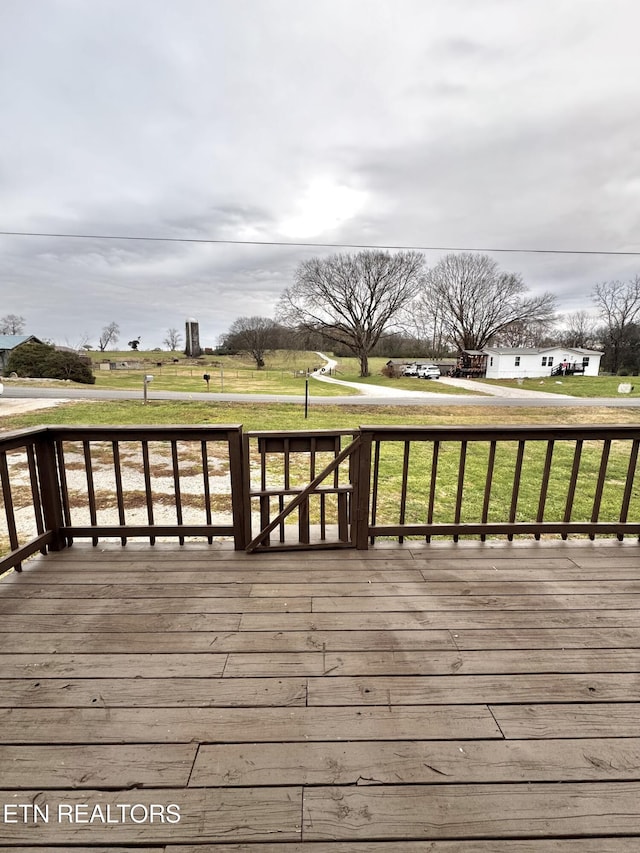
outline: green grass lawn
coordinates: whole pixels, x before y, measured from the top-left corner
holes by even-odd
[[[75,402],[25,414],[0,417],[0,431],[54,424],[116,425],[139,424],[243,424],[246,431],[325,429],[356,429],[360,424],[431,425],[494,424],[504,426],[505,410],[491,407],[425,407],[312,405],[305,421],[303,406],[295,404],[210,403],[190,401],[152,401],[145,407],[141,401],[108,401],[96,403]],[[509,424],[536,424],[638,423],[638,412],[628,408],[532,408],[510,408],[508,415]],[[376,522],[382,525],[399,522],[404,442],[384,442],[380,457],[380,482]],[[418,524],[426,521],[433,445],[429,442],[411,443],[405,522]],[[461,446],[455,441],[443,440],[440,450],[434,521],[444,523],[453,521]],[[472,522],[480,519],[485,484],[488,442],[469,443],[464,482],[463,521]],[[491,498],[489,521],[505,520],[511,500],[517,442],[503,442],[498,447]],[[546,444],[531,442],[526,447],[517,517],[518,521],[535,520]],[[616,519],[625,482],[629,443],[615,441],[612,446],[600,519]],[[573,516],[574,520],[589,519],[599,467],[602,441],[585,442]],[[557,441],[545,517],[554,520],[562,517],[573,453],[573,443]],[[292,460],[291,480],[307,481],[309,460]],[[640,486],[633,491],[629,517],[640,517]]]
[[[477,381],[487,384],[560,394],[564,394],[577,397],[635,397],[640,396],[640,377],[601,376],[595,377],[581,376],[532,378],[520,380],[505,380],[485,379]],[[628,383],[635,387],[630,394],[620,394],[617,389],[621,383]]]
[[[106,351],[92,350],[86,351],[86,354],[91,360],[94,365],[102,361],[119,361],[140,360],[157,362],[161,360],[170,364],[174,358],[182,361],[186,359],[185,353],[178,351],[173,352],[167,351],[162,351],[158,352],[146,350],[141,350],[135,351],[130,349],[128,350],[104,350]]]
[[[229,367],[221,369],[210,367],[199,368],[166,366],[162,368],[153,368],[149,371],[145,370],[127,371],[97,371],[95,388],[106,389],[138,389],[142,392],[144,375],[150,371],[154,378],[149,387],[150,391],[167,391],[227,393],[250,394],[278,394],[305,395],[305,375],[295,375],[290,371],[252,369],[245,367]],[[310,377],[309,382],[309,394],[319,396],[346,396],[358,394],[356,390],[321,382]],[[203,377],[206,372],[210,376],[209,387]]]
[[[279,351],[268,355],[265,369],[258,370],[253,361],[246,356],[204,356],[196,362],[184,358],[183,354],[157,353],[150,352],[136,353],[128,352],[92,353],[97,388],[127,389],[141,388],[144,374],[151,373],[154,377],[151,389],[183,391],[204,391],[208,389],[202,377],[205,372],[211,376],[209,388],[213,392],[238,393],[303,394],[306,370],[320,366],[323,362],[314,352]],[[371,385],[378,385],[408,390],[459,395],[475,393],[431,381],[405,377],[396,379],[388,379],[380,373],[388,360],[385,356],[370,358],[370,377],[359,377],[359,364],[356,358],[339,358],[335,378]],[[335,396],[356,395],[358,391],[328,383],[321,383],[311,379],[310,393],[319,396]],[[97,365],[107,355],[111,361],[144,361],[144,366],[138,369],[102,371]],[[173,354],[180,359],[178,363],[173,363]]]
[[[257,369],[254,359],[247,355],[224,355],[204,354],[197,359],[187,358],[182,352],[154,351],[91,351],[87,353],[95,366],[104,361],[127,362],[141,362],[150,369],[160,363],[165,367],[189,367],[218,367],[244,369]],[[322,362],[315,353],[310,351],[279,350],[268,353],[265,357],[267,370],[304,370],[318,365]]]
[[[245,356],[204,356],[198,360],[186,360],[182,354],[179,363],[173,363],[172,354],[162,353],[108,353],[111,361],[142,362],[144,366],[134,369],[102,370],[95,366],[96,388],[107,389],[142,389],[144,374],[151,374],[154,378],[149,390],[165,390],[189,392],[206,392],[281,394],[301,395],[305,393],[306,370],[320,365],[321,361],[315,353],[306,352],[278,351],[268,356],[265,368],[257,369],[254,361]],[[358,393],[353,390],[310,379],[310,393],[322,396],[344,396]],[[210,376],[209,387],[203,377],[205,373]]]
[[[145,407],[141,401],[70,402],[59,406],[22,414],[0,417],[0,428],[6,430],[50,424],[123,425],[128,424],[219,424],[242,423],[247,430],[308,429],[351,429],[363,424],[416,425],[505,424],[505,411],[498,407],[458,407],[454,405],[435,409],[426,404],[422,407],[347,405],[313,405],[313,398],[305,421],[303,404],[283,403],[234,403],[187,401],[150,401]],[[510,424],[638,423],[640,416],[636,409],[596,407],[572,408],[517,407],[508,410]]]

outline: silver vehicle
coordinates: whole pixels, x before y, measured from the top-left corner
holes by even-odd
[[[417,377],[425,379],[437,379],[441,377],[440,369],[436,365],[430,364],[420,364],[417,369]]]

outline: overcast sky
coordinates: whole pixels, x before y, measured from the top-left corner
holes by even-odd
[[[640,4],[635,0],[0,0],[0,230],[230,240],[289,241],[485,249],[510,248],[640,251]],[[202,345],[213,345],[237,316],[272,315],[300,260],[336,250],[295,247],[4,236],[0,237],[0,314],[23,314],[29,333],[75,346],[85,335],[95,345],[102,327],[113,320],[121,326],[121,343],[140,335],[143,349],[160,345],[168,327],[183,329],[187,316],[199,319]],[[532,291],[554,290],[565,312],[589,307],[589,293],[598,281],[629,278],[640,272],[640,257],[592,255],[494,254],[503,269],[520,273]],[[436,263],[442,252],[426,251],[427,263]]]

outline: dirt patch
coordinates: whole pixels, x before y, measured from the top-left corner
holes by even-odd
[[[61,399],[36,399],[32,398],[26,399],[9,399],[0,397],[0,417],[11,415],[21,414],[41,409],[55,407],[63,403],[69,402],[69,400]]]

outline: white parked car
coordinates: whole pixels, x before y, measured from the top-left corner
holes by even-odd
[[[441,374],[439,369],[436,365],[430,364],[420,364],[417,369],[417,374],[418,378],[429,379],[436,379],[440,378]]]

